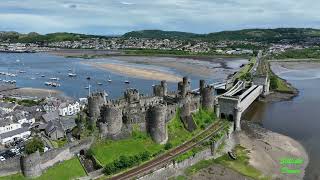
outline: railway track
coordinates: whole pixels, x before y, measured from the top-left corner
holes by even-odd
[[[108,179],[113,180],[119,180],[130,179],[135,178],[142,175],[147,174],[159,167],[164,165],[172,160],[176,157],[182,154],[203,142],[203,141],[207,139],[227,126],[227,122],[221,120],[212,125],[194,138],[178,147],[156,158],[130,170],[121,174],[112,177]]]

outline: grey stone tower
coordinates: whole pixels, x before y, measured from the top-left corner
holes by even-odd
[[[124,97],[128,103],[131,103],[139,101],[140,99],[139,91],[136,89],[127,89],[124,93]]]
[[[190,90],[190,82],[188,78],[187,77],[183,77],[183,81],[179,82],[178,85],[178,90],[179,94],[181,97],[185,97],[186,95]]]
[[[214,87],[212,86],[208,86],[206,87],[202,90],[201,97],[201,103],[203,108],[208,109],[213,109],[214,103]]]
[[[105,105],[107,106],[103,106],[101,112],[101,122],[105,124],[106,125],[100,124],[100,131],[106,135],[104,136],[114,137],[121,133],[122,125],[123,127],[122,114],[122,109],[119,107],[115,105]]]
[[[167,110],[167,106],[163,104],[161,104],[154,106],[151,110],[151,116],[149,120],[148,126],[149,128],[149,132],[153,140],[157,143],[161,144],[165,144],[166,143],[168,139],[168,135],[166,125]]]
[[[153,92],[155,96],[161,96],[159,97],[167,96],[167,84],[165,80],[163,80],[160,85],[155,85],[153,88]]]
[[[106,97],[104,92],[97,92],[99,93],[92,94],[92,95],[88,97],[88,109],[90,125],[94,126],[95,124],[96,126],[96,122],[100,116],[100,109],[102,105],[106,103]]]
[[[30,178],[38,177],[41,176],[42,172],[42,170],[40,166],[41,160],[40,154],[39,151],[36,151],[35,153],[28,155],[22,156],[21,159],[21,168],[23,173],[25,177]]]

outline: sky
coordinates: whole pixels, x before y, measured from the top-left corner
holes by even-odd
[[[0,0],[0,31],[17,31],[22,33],[37,32],[42,34],[56,32],[70,32],[90,34],[109,35],[119,35],[134,30],[155,29],[203,33],[252,28],[302,27],[320,28],[320,0],[49,0]]]

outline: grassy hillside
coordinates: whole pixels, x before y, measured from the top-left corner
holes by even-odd
[[[199,34],[184,32],[173,31],[151,30],[133,31],[127,33],[120,37],[126,39],[131,37],[140,38],[165,39],[173,39],[195,41],[199,40],[206,41],[233,40],[242,41],[240,40],[245,40],[261,42],[277,42],[285,40],[289,40],[291,42],[303,41],[309,38],[320,37],[320,29],[302,28],[278,28],[276,29],[248,29],[232,31],[227,31],[217,32],[206,34]],[[70,41],[83,39],[95,37],[106,38],[105,36],[87,35],[83,34],[69,33],[64,32],[58,33],[54,33],[43,35],[38,34],[33,32],[28,34],[22,34],[15,32],[0,32],[0,41],[21,42],[53,42],[70,40]]]
[[[215,41],[222,40],[241,40],[260,41],[273,42],[277,42],[284,39],[296,41],[304,40],[305,38],[316,37],[320,37],[320,30],[316,29],[306,28],[278,28],[276,29],[248,29],[233,31],[225,31],[206,34],[196,34],[183,32],[171,31],[152,30],[134,31],[125,34],[121,37],[128,38],[128,37],[145,38],[170,39],[181,39],[188,40],[186,39],[199,40]]]
[[[82,39],[97,37],[105,37],[103,36],[90,35],[71,33],[61,32],[48,34],[44,35],[39,34],[34,32],[26,34],[22,34],[15,32],[0,32],[0,41],[16,42],[27,43],[44,42],[42,43],[49,42],[69,41],[81,40]]]

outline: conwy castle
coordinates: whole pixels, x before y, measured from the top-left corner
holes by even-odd
[[[260,81],[249,82],[239,81],[234,85],[225,83],[223,87],[232,87],[225,92],[219,95],[216,91],[214,85],[206,85],[205,80],[200,80],[199,84],[199,88],[195,90],[191,90],[190,82],[188,78],[184,77],[182,81],[178,83],[178,92],[168,92],[166,81],[161,81],[161,84],[153,86],[153,96],[141,96],[137,89],[127,89],[124,94],[123,98],[116,100],[106,100],[104,93],[99,92],[91,95],[88,99],[88,108],[89,120],[92,125],[98,127],[100,132],[101,137],[105,138],[118,139],[126,137],[130,135],[134,127],[139,127],[141,131],[148,132],[154,141],[161,144],[166,144],[168,137],[166,125],[176,114],[178,108],[180,117],[186,129],[192,131],[197,128],[192,116],[192,113],[197,111],[201,108],[214,110],[217,116],[234,122],[234,130],[240,130],[240,121],[242,113],[255,99],[261,95],[266,95],[269,91],[269,83],[268,76],[256,76]]]
[[[88,108],[90,123],[98,126],[102,137],[116,139],[130,135],[134,127],[139,127],[141,131],[148,132],[154,141],[158,143],[163,144],[167,142],[168,136],[166,126],[167,122],[173,118],[176,114],[177,109],[181,110],[180,115],[185,127],[190,131],[194,130],[196,126],[192,118],[191,113],[197,111],[201,106],[208,109],[213,108],[214,102],[214,90],[213,86],[206,86],[203,80],[200,81],[200,93],[196,92],[192,93],[190,87],[190,80],[185,76],[182,81],[178,83],[178,92],[168,92],[166,81],[161,81],[161,84],[153,86],[153,92],[154,96],[146,97],[139,94],[138,90],[134,89],[128,89],[126,90],[122,99],[114,100],[106,100],[104,94],[99,92],[91,95],[88,99]]]

